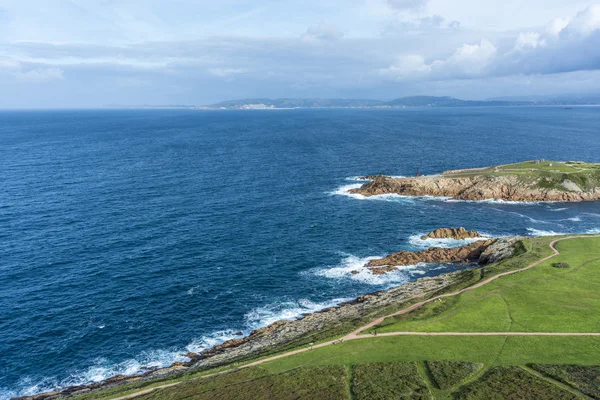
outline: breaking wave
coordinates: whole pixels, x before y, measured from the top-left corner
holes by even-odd
[[[240,337],[240,333],[232,330],[221,330],[192,341],[182,349],[164,349],[145,351],[135,357],[116,363],[106,358],[100,357],[93,360],[92,364],[87,369],[80,371],[73,371],[67,378],[61,379],[49,377],[37,381],[28,377],[22,378],[18,385],[19,390],[11,390],[0,387],[0,399],[8,399],[12,397],[29,396],[43,392],[47,392],[66,387],[90,384],[100,382],[117,375],[133,375],[143,373],[156,368],[165,368],[178,361],[186,361],[190,359],[184,355],[189,352],[197,353],[234,338]]]
[[[381,258],[376,256],[366,257],[359,257],[352,255],[346,254],[340,264],[325,268],[319,268],[310,272],[314,275],[331,279],[350,279],[365,284],[383,286],[389,287],[405,283],[411,280],[412,275],[421,275],[426,273],[422,270],[427,268],[430,264],[420,263],[415,265],[403,266],[398,266],[396,271],[392,271],[382,275],[378,275],[364,267],[369,261]]]
[[[307,299],[303,299],[296,301],[275,302],[252,310],[245,315],[245,321],[247,326],[251,329],[255,329],[269,325],[280,320],[293,320],[298,318],[307,313],[313,313],[322,310],[326,308],[333,307],[345,301],[351,300],[351,298],[338,298],[323,302],[314,302]]]
[[[434,239],[429,238],[425,239],[420,238],[426,233],[421,234],[413,235],[409,237],[409,242],[412,246],[416,248],[425,249],[431,247],[452,248],[466,245],[480,240],[492,238],[493,236],[485,234],[482,234],[482,237],[478,238],[474,238],[460,239],[460,240],[448,238]]]

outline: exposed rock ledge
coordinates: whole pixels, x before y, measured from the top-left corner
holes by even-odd
[[[459,240],[473,238],[483,238],[483,235],[476,231],[469,231],[462,227],[457,228],[442,228],[436,229],[420,238],[424,240],[429,239],[440,239],[445,238]]]
[[[408,251],[401,251],[380,259],[372,260],[366,264],[366,267],[375,274],[384,274],[398,269],[399,266],[415,265],[421,263],[476,263],[482,265],[497,261],[512,255],[515,243],[519,238],[503,238],[497,239],[480,240],[463,246],[452,248],[440,248],[434,247],[421,251],[416,252]]]
[[[47,400],[68,397],[130,383],[150,380],[180,374],[192,369],[218,367],[251,356],[257,356],[264,352],[295,341],[314,333],[360,320],[370,320],[380,315],[381,310],[391,306],[398,307],[412,300],[429,296],[449,286],[472,276],[471,271],[459,271],[432,277],[423,278],[390,289],[361,296],[354,300],[311,314],[304,315],[301,319],[278,321],[266,327],[255,330],[249,336],[228,341],[198,354],[188,352],[189,362],[177,362],[166,368],[151,370],[143,374],[131,376],[116,376],[101,382],[88,385],[70,387],[57,391],[19,398],[23,400]],[[430,249],[420,252],[399,252],[380,260],[371,261],[374,267],[388,263],[399,265],[427,260],[434,262],[470,262],[477,261],[483,265],[513,255],[514,245],[520,238],[502,238],[475,242],[469,245],[453,249]]]
[[[554,188],[545,188],[541,185],[539,180],[526,181],[515,175],[504,175],[500,176],[486,175],[480,175],[457,177],[446,175],[436,175],[407,178],[394,178],[380,175],[365,177],[373,181],[364,184],[359,188],[350,190],[350,192],[367,196],[386,194],[397,194],[407,196],[425,196],[448,197],[459,200],[475,200],[498,199],[508,201],[520,201],[524,202],[549,201],[570,202],[596,200],[600,199],[600,188],[596,188],[585,191],[578,187],[575,191],[573,185],[568,185],[562,190]]]

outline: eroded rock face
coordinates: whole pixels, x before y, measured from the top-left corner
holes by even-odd
[[[457,228],[440,228],[433,231],[421,237],[422,240],[431,239],[440,239],[444,238],[460,240],[464,239],[475,238],[482,238],[483,236],[479,232],[475,231],[469,231],[462,227]]]
[[[464,246],[452,248],[440,248],[434,247],[421,251],[416,252],[408,251],[401,251],[380,259],[370,261],[366,266],[370,270],[376,274],[382,274],[396,270],[398,266],[414,265],[420,263],[463,263],[478,262],[481,255],[488,247],[494,243],[496,239],[478,241]]]
[[[515,175],[494,176],[484,175],[477,175],[470,177],[456,177],[441,175],[437,175],[406,178],[393,178],[380,175],[367,177],[373,179],[359,188],[350,190],[350,192],[368,196],[387,194],[397,194],[407,196],[425,196],[448,197],[459,200],[477,200],[498,199],[508,201],[521,201],[525,202],[542,201],[557,201],[566,202],[596,200],[600,199],[600,187],[589,191],[577,190],[562,190],[539,187],[537,181],[525,182]]]

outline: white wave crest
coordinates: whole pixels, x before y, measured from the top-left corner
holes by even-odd
[[[102,357],[96,358],[88,368],[81,371],[73,372],[67,377],[61,380],[55,377],[47,377],[37,381],[27,377],[22,378],[17,385],[17,389],[0,388],[0,399],[8,399],[12,397],[29,396],[68,387],[90,384],[100,382],[117,375],[133,375],[146,372],[150,369],[167,367],[175,362],[190,361],[184,354],[191,352],[197,353],[229,340],[241,336],[232,330],[223,330],[195,339],[183,349],[163,349],[144,351],[137,356],[117,363]]]
[[[588,229],[586,232],[586,234],[600,234],[600,228],[591,228],[593,229]]]
[[[456,239],[446,238],[436,239],[432,238],[424,239],[420,238],[426,233],[421,234],[413,235],[409,237],[409,242],[412,246],[425,249],[426,248],[433,247],[450,248],[462,246],[481,240],[490,239],[492,236],[486,234],[482,234],[482,237],[478,238]]]
[[[402,284],[408,282],[413,274],[423,274],[419,272],[428,267],[428,264],[422,263],[406,266],[397,266],[398,269],[382,275],[375,274],[364,266],[370,261],[381,258],[376,256],[366,257],[359,257],[352,255],[345,255],[340,264],[326,268],[319,268],[310,272],[314,275],[331,279],[350,279],[365,284],[383,286],[392,286]]]
[[[354,184],[344,185],[333,191],[327,194],[344,196],[360,200],[383,201],[397,202],[414,203],[415,201],[422,200],[445,201],[451,198],[447,197],[425,196],[406,196],[393,193],[368,196],[356,193],[350,193],[350,189],[358,189],[363,185],[359,183],[360,184]]]
[[[533,236],[553,236],[564,235],[568,235],[569,233],[550,231],[552,230],[541,230],[533,228],[527,228],[527,230],[531,233],[528,235]]]
[[[581,220],[582,219],[578,216],[570,218],[567,219],[567,220],[575,222],[580,222]]]
[[[444,201],[453,203],[457,202],[488,204],[511,205],[538,205],[544,203],[553,203],[551,202],[532,202],[516,201],[512,201],[500,199],[495,199],[473,200],[463,200],[450,198]]]
[[[255,329],[269,325],[280,320],[293,320],[298,318],[305,313],[312,313],[326,308],[335,306],[345,301],[351,300],[349,298],[339,298],[324,302],[314,302],[307,299],[303,299],[296,301],[289,301],[272,303],[252,310],[245,315],[245,319],[246,323],[251,329]]]
[[[549,208],[548,211],[554,212],[558,212],[568,210],[568,208],[567,207],[564,207],[560,208]]]

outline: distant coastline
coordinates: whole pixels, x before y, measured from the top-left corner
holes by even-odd
[[[333,99],[311,98],[279,98],[275,99],[265,98],[251,98],[225,101],[213,104],[195,107],[198,110],[264,110],[322,108],[349,108],[372,109],[388,109],[434,107],[504,107],[527,106],[569,106],[596,105],[600,104],[600,97],[564,97],[530,100],[525,100],[505,98],[501,99],[475,100],[464,100],[446,96],[408,96],[387,101],[368,99]]]

